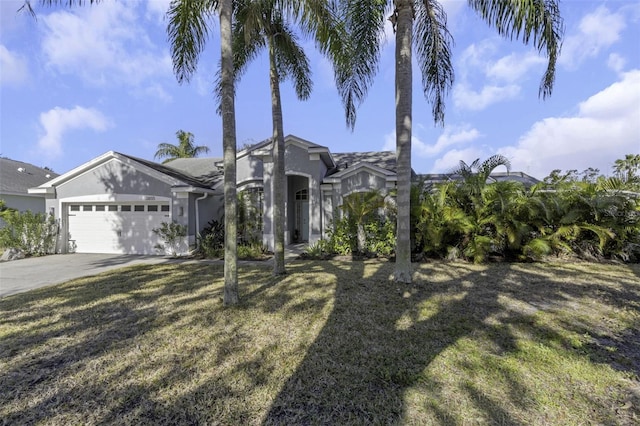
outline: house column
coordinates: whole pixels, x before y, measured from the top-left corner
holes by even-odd
[[[273,215],[273,190],[283,190],[278,188],[273,188],[273,168],[274,164],[271,156],[263,156],[263,192],[264,196],[263,213],[263,244],[268,250],[273,251],[275,247],[274,242]]]

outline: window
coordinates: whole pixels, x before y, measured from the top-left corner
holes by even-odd
[[[105,211],[105,205],[97,205],[96,204],[95,209],[96,212],[101,211],[101,212]]]
[[[137,212],[144,212],[145,210],[144,205],[135,205],[134,207],[134,211]]]
[[[121,211],[124,212],[130,212],[131,210],[131,205],[122,205],[121,207]]]
[[[308,191],[307,189],[303,189],[295,193],[295,199],[298,200],[308,200]]]
[[[108,207],[108,211],[112,212],[117,211],[118,211],[118,206],[116,205],[109,205]]]
[[[164,212],[168,212],[170,211],[169,206],[170,205],[161,205],[160,208],[161,206],[161,211]]]
[[[75,212],[80,211],[80,206],[78,205],[70,205],[70,206],[69,210],[73,212],[75,211],[77,211]]]
[[[158,205],[148,205],[148,210],[146,211],[151,212],[157,212],[158,210]]]
[[[83,205],[83,206],[82,210],[85,211],[91,211],[93,210],[92,205]]]

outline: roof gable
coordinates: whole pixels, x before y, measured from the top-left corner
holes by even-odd
[[[191,186],[204,189],[209,189],[213,186],[194,177],[175,169],[150,161],[112,151],[106,153],[87,162],[64,174],[33,189],[32,193],[37,193],[60,185],[108,162],[114,160],[120,161],[133,167],[172,186]]]
[[[324,179],[324,182],[333,182],[338,181],[345,178],[353,175],[363,170],[367,171],[371,174],[379,176],[384,178],[390,181],[394,181],[396,178],[396,173],[389,170],[378,167],[375,165],[365,162],[361,162],[340,171],[329,176]]]

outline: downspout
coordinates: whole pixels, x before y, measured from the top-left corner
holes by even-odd
[[[196,249],[198,248],[199,242],[200,229],[199,208],[199,201],[203,200],[207,198],[209,194],[208,193],[204,193],[203,197],[196,198],[195,202],[196,228]]]

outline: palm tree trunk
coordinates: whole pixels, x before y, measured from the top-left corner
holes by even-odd
[[[280,94],[279,79],[276,63],[273,35],[269,37],[270,80],[272,104],[273,138],[273,156],[274,166],[272,191],[273,207],[274,247],[274,275],[281,275],[286,273],[285,269],[284,252],[284,208],[285,204],[284,199],[285,176],[284,157],[285,145],[283,131],[283,119]]]
[[[357,247],[358,253],[362,254],[364,253],[364,249],[366,242],[366,236],[364,226],[362,222],[358,222],[357,227]]]
[[[223,138],[224,187],[225,235],[224,278],[224,296],[223,301],[224,305],[235,305],[239,302],[237,274],[237,219],[236,215],[237,199],[236,176],[236,141],[233,69],[232,38],[231,28],[233,5],[233,0],[220,0],[221,61],[221,102]]]
[[[411,62],[412,52],[413,9],[411,0],[395,0],[397,16],[396,51],[396,150],[397,162],[397,230],[396,253],[395,278],[396,282],[410,283],[412,279],[411,265],[410,222],[411,158],[412,108],[412,66]]]

